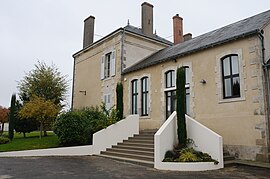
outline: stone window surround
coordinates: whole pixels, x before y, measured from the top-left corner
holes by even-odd
[[[216,94],[218,97],[218,103],[225,103],[239,101],[243,101],[246,99],[245,94],[244,74],[244,63],[242,53],[242,49],[232,49],[221,53],[216,56],[216,65],[215,69],[216,77],[216,81],[217,89]],[[234,54],[238,55],[239,69],[240,87],[240,97],[234,98],[230,98],[224,99],[223,96],[223,90],[222,73],[222,69],[221,60],[226,56],[231,55]]]
[[[151,75],[148,73],[144,73],[141,75],[137,76],[133,76],[133,77],[129,79],[128,97],[128,110],[129,114],[132,114],[132,98],[131,100],[132,92],[132,84],[131,82],[136,79],[137,81],[138,79],[138,105],[138,114],[140,117],[140,119],[147,119],[151,118],[151,104],[152,102],[151,97],[152,93],[151,88]],[[141,79],[145,77],[148,77],[148,85],[149,90],[148,93],[149,97],[148,106],[148,115],[146,116],[141,116],[141,97],[142,97],[141,90]]]
[[[165,92],[169,90],[175,90],[176,88],[176,86],[171,88],[166,88],[166,84],[165,73],[171,70],[175,70],[175,75],[177,75],[177,68],[179,68],[183,66],[187,66],[189,68],[190,72],[190,81],[189,85],[190,93],[190,115],[191,117],[195,117],[194,108],[194,102],[193,97],[194,99],[194,93],[193,88],[194,86],[193,77],[192,62],[181,62],[181,63],[164,68],[161,73],[163,73],[160,75],[162,75],[160,83],[161,83],[161,99],[160,97],[161,105],[161,109],[160,107],[161,115],[161,120],[163,123],[166,119],[166,111],[165,107],[166,103],[165,98]],[[176,77],[175,78],[176,80]]]

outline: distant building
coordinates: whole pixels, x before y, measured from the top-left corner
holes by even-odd
[[[74,55],[73,107],[78,108],[86,106],[99,105],[103,100],[109,108],[115,104],[115,85],[121,81],[124,86],[124,115],[136,114],[140,115],[140,129],[158,129],[176,108],[175,85],[177,67],[186,66],[186,113],[222,136],[224,144],[224,148],[237,157],[241,159],[264,161],[269,161],[270,134],[269,109],[270,99],[269,95],[270,37],[270,10],[194,38],[189,34],[183,35],[183,19],[177,15],[173,17],[174,31],[174,45],[167,41],[153,34],[152,23],[152,5],[145,2],[142,6],[143,15],[142,30],[129,25],[115,31],[98,41],[84,46],[84,49]],[[144,18],[148,23],[144,24]]]

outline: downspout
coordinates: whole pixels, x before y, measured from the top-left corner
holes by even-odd
[[[72,91],[71,98],[72,96],[71,101],[71,109],[73,109],[74,97],[74,90],[75,76],[75,57],[72,58],[74,58],[73,65],[73,73],[72,86]]]
[[[267,139],[266,142],[268,149],[270,146],[270,134],[269,130],[270,128],[269,123],[270,125],[269,116],[269,112],[270,98],[269,94],[270,90],[269,83],[269,64],[266,64],[265,61],[265,51],[264,38],[264,34],[263,36],[264,31],[262,30],[258,32],[258,35],[261,42],[262,52],[262,59],[261,57],[262,63],[263,71],[265,82],[264,80],[265,90],[266,88],[265,97],[266,105],[265,109],[266,121],[266,135]],[[268,151],[267,149],[267,154],[268,162],[270,162],[270,160],[268,155]]]
[[[121,74],[120,72],[121,76],[121,82],[123,82],[123,74],[124,60],[124,49],[125,35],[125,28],[123,28],[122,34],[122,38],[121,41],[122,39],[121,46]]]

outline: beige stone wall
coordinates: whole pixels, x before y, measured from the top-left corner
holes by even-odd
[[[122,33],[123,32],[119,31],[107,38],[102,40],[98,43],[94,44],[90,49],[86,50],[75,57],[74,81],[73,98],[73,108],[79,108],[100,105],[103,100],[105,94],[111,94],[111,104],[112,106],[116,104],[116,96],[115,91],[117,82],[121,81],[121,67]],[[127,67],[135,63],[139,60],[166,46],[164,44],[154,41],[150,39],[139,36],[126,32],[124,38],[124,54],[123,52],[125,66]],[[112,51],[115,50],[116,56],[116,75],[112,77],[101,80],[100,76],[101,66],[101,60],[102,56]],[[85,95],[83,91],[86,91],[86,95]]]
[[[190,106],[191,110],[191,116],[214,131],[223,136],[224,145],[234,154],[235,153],[241,158],[255,160],[257,156],[263,152],[263,145],[265,145],[265,119],[264,92],[262,79],[262,70],[260,61],[261,55],[261,48],[259,39],[256,36],[245,39],[236,41],[199,52],[177,59],[177,62],[171,61],[153,66],[149,68],[135,72],[130,73],[125,75],[124,88],[124,94],[125,108],[125,115],[130,114],[130,89],[131,79],[138,78],[148,74],[150,78],[150,111],[149,118],[140,118],[140,129],[151,128],[158,128],[165,120],[164,74],[167,70],[176,68],[182,66],[189,66],[191,70],[190,94],[191,98]],[[241,92],[241,97],[237,98],[224,100],[222,97],[222,86],[221,79],[220,58],[231,53],[239,55]],[[206,82],[206,84],[199,83],[203,78]]]
[[[111,93],[112,97],[112,101],[115,101],[115,95],[114,93],[116,84],[120,79],[120,65],[121,59],[120,61],[121,53],[121,34],[118,33],[107,39],[101,43],[95,45],[90,49],[75,58],[74,84],[73,97],[73,108],[79,108],[89,106],[93,106],[100,105],[103,100],[103,94]],[[104,55],[114,50],[115,50],[116,56],[116,76],[112,77],[102,80],[100,79],[101,61],[102,55]],[[86,96],[85,94],[79,91],[86,91]]]
[[[158,50],[165,48],[168,45],[165,45],[159,42],[153,41],[155,40],[147,39],[147,40],[143,37],[138,37],[140,36],[136,35],[126,32],[124,45],[125,49],[125,57],[124,64],[125,68],[127,68],[146,57],[155,52]]]

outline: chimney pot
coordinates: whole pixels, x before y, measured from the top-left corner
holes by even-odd
[[[83,44],[83,48],[84,48],[92,44],[94,39],[94,25],[95,17],[91,16],[90,16],[84,20],[84,29]]]
[[[183,36],[184,37],[184,41],[187,41],[192,39],[192,34],[190,33],[188,33]]]
[[[173,32],[174,40],[174,44],[182,43],[184,41],[183,32],[183,18],[178,15],[180,14],[176,14],[173,18]]]
[[[147,35],[148,36],[152,36],[153,34],[153,7],[154,7],[153,5],[146,2],[145,2],[140,6],[142,6],[141,17],[142,19],[141,20],[142,26],[141,24],[143,34]]]

